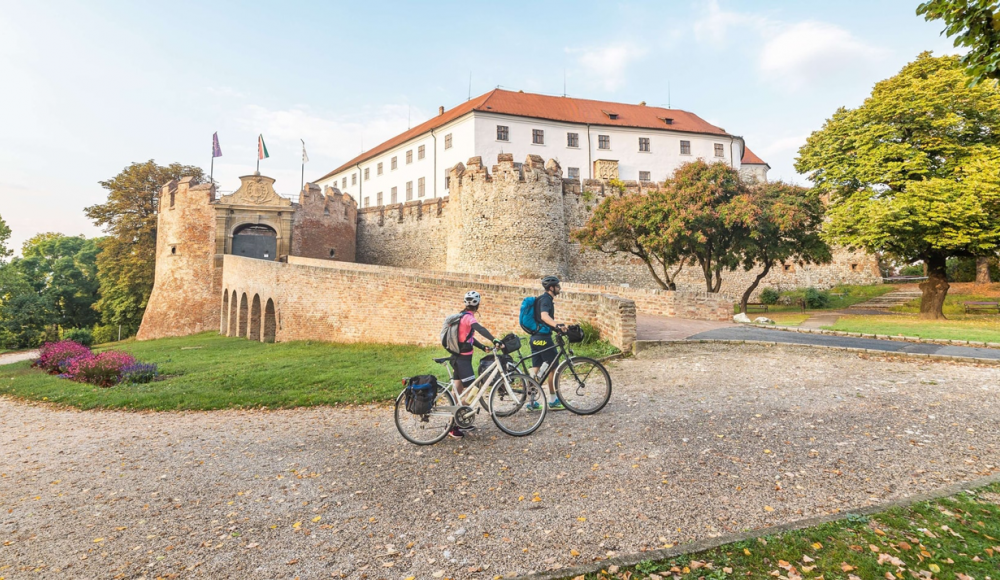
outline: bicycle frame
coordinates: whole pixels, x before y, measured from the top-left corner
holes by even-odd
[[[446,416],[453,416],[458,409],[463,406],[474,408],[491,389],[480,388],[485,384],[492,384],[498,375],[503,378],[503,386],[511,398],[515,396],[508,379],[508,373],[503,371],[499,349],[493,349],[494,361],[476,380],[463,390],[464,394],[470,392],[473,388],[480,387],[479,391],[473,399],[467,402],[463,401],[463,395],[458,393],[452,380],[449,380],[444,390],[449,392],[458,405],[434,407],[429,415]],[[452,370],[450,362],[445,362],[450,372]]]
[[[554,337],[555,344],[540,351],[523,356],[518,352],[519,360],[515,362],[515,367],[520,369],[523,373],[530,376],[529,368],[526,362],[534,356],[555,349],[559,351],[555,359],[545,370],[540,376],[534,377],[540,384],[544,384],[549,375],[558,365],[560,359],[567,359],[574,355],[571,347],[566,343],[561,335],[557,334]]]

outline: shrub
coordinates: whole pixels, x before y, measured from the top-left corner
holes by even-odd
[[[72,340],[65,340],[57,342],[47,343],[43,345],[40,352],[40,356],[34,363],[35,366],[51,373],[56,372],[65,372],[64,364],[68,362],[69,360],[83,356],[92,356],[90,349],[86,346]]]
[[[920,264],[914,264],[905,266],[899,269],[899,276],[924,276],[924,267],[922,263]]]
[[[157,365],[152,363],[135,363],[133,364],[124,366],[121,370],[121,375],[120,382],[131,384],[139,384],[152,382],[158,376]]]
[[[64,330],[62,334],[63,340],[70,340],[89,347],[93,344],[93,334],[88,328],[74,328],[72,329]]]
[[[110,387],[120,382],[122,375],[122,371],[125,367],[136,364],[135,358],[126,353],[118,351],[107,351],[91,357],[74,359],[65,373],[69,375],[75,380],[92,384],[102,387]]]
[[[581,321],[579,325],[583,334],[583,339],[580,344],[589,344],[594,343],[600,340],[600,330],[589,322],[585,321]]]
[[[109,325],[96,325],[93,330],[92,334],[93,338],[93,344],[101,344],[117,340],[118,334],[117,327]]]
[[[810,287],[805,290],[804,296],[807,308],[818,309],[826,308],[829,306],[831,299],[830,293],[826,290],[820,291],[813,287]]]
[[[759,299],[762,304],[771,305],[776,305],[780,297],[780,293],[776,289],[768,287],[761,290],[759,294]]]

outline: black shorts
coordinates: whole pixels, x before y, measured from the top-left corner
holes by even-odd
[[[554,342],[551,334],[537,334],[531,336],[530,340],[532,356],[532,368],[539,368],[546,362],[550,364],[557,358],[558,350],[554,348],[545,352],[538,354],[538,352],[554,346]]]
[[[453,365],[452,380],[462,380],[463,386],[467,387],[474,382],[476,378],[472,362],[472,354],[466,355],[453,356]]]

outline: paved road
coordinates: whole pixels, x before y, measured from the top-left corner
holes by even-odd
[[[751,327],[731,327],[706,331],[690,336],[688,340],[712,339],[721,340],[742,340],[765,341],[793,344],[821,345],[825,346],[869,349],[899,353],[918,353],[951,356],[958,356],[1000,360],[1000,349],[952,346],[857,338],[791,332]]]

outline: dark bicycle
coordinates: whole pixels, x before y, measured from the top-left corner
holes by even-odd
[[[565,333],[556,329],[554,336],[554,345],[538,352],[536,355],[556,348],[558,352],[555,360],[536,377],[537,383],[543,386],[551,373],[555,372],[554,387],[560,400],[567,409],[576,414],[587,415],[599,412],[609,401],[612,390],[612,381],[606,368],[598,361],[589,357],[575,356],[570,343],[578,343],[584,338],[578,326],[569,326]],[[519,369],[526,375],[530,375],[529,369],[532,355],[524,356],[517,351],[520,360],[514,361],[512,357],[505,355],[504,368],[510,371]]]

